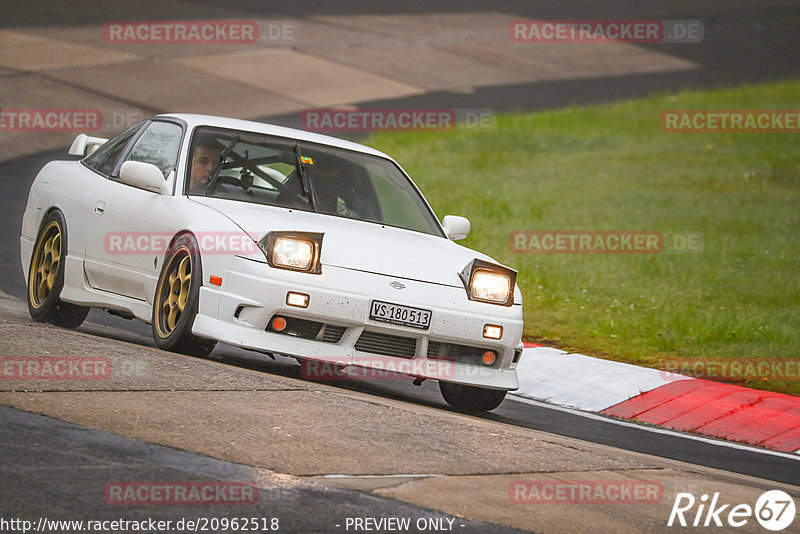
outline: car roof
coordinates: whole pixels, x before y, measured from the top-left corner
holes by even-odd
[[[177,113],[158,114],[155,118],[175,118],[186,122],[190,129],[200,126],[208,126],[253,132],[321,144],[383,157],[394,161],[391,157],[384,153],[367,146],[334,137],[302,130],[254,121],[199,114]]]

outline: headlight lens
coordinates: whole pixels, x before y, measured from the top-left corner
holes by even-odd
[[[273,262],[278,266],[298,270],[308,270],[313,260],[313,255],[314,247],[312,242],[300,239],[288,237],[279,237],[275,242],[273,249]]]
[[[511,289],[511,279],[507,274],[493,272],[486,269],[476,269],[473,274],[469,290],[471,300],[481,301],[501,304],[505,304],[508,300]]]
[[[459,274],[467,293],[469,300],[505,306],[512,306],[514,302],[514,291],[516,280],[516,271],[507,267],[475,258]]]
[[[321,274],[320,256],[323,234],[319,233],[297,232],[269,232],[259,243],[259,247],[263,251],[270,266],[276,268],[292,270],[316,274]]]

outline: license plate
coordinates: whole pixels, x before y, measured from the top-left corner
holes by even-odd
[[[432,312],[428,310],[374,300],[371,305],[370,315],[370,319],[420,329],[429,329]]]

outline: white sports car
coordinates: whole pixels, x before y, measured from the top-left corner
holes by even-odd
[[[21,229],[21,262],[28,285],[28,308],[33,319],[72,328],[80,326],[91,306],[151,324],[156,344],[163,349],[198,355],[208,355],[217,341],[265,353],[292,356],[318,371],[322,362],[337,369],[378,370],[401,376],[438,380],[445,401],[459,409],[483,411],[498,407],[507,391],[519,387],[515,369],[522,352],[522,305],[515,272],[486,256],[453,243],[469,234],[469,220],[449,215],[440,222],[407,174],[388,156],[371,148],[331,137],[261,123],[199,115],[171,114],[156,116],[130,128],[110,140],[79,135],[68,152],[81,160],[49,162],[39,173],[31,187]]]

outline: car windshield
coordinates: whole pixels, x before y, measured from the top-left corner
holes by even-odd
[[[186,190],[188,195],[206,196],[304,210],[376,223],[442,236],[441,231],[434,215],[408,177],[390,160],[380,157],[318,144],[247,132],[208,128],[198,128],[193,136]]]

